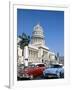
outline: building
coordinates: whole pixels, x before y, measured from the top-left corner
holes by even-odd
[[[60,56],[59,59],[59,63],[63,65],[64,65],[64,56]]]
[[[55,60],[55,53],[51,52],[49,48],[45,45],[45,41],[44,36],[45,38],[42,26],[40,24],[36,24],[38,25],[34,26],[33,30],[30,44],[28,45],[29,53],[28,62],[30,63],[35,62],[33,63],[38,62],[43,62],[49,64],[50,62],[54,62]],[[18,64],[23,64],[24,62],[23,58],[24,59],[22,52],[22,50],[18,44],[17,50],[18,58]],[[19,43],[20,39],[18,36],[18,41]]]

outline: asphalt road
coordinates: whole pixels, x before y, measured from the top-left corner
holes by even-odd
[[[37,77],[32,80],[44,80],[48,79],[46,80],[53,79],[63,79],[65,77],[60,78],[54,77],[49,78],[45,78],[41,76],[39,77]],[[31,79],[23,78],[17,78],[18,81],[30,80]]]

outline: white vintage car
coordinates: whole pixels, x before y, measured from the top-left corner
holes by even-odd
[[[50,78],[55,77],[60,78],[64,78],[64,68],[62,64],[53,64],[51,65],[43,71],[43,74],[44,78]]]

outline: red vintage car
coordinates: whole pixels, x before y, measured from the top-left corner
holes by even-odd
[[[37,77],[43,75],[43,71],[45,70],[45,65],[42,63],[32,63],[32,64],[25,68],[19,71],[18,77],[21,78],[25,78],[34,79],[32,78]]]

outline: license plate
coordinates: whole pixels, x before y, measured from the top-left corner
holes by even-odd
[[[51,76],[53,75],[48,75],[49,78],[53,77]]]

